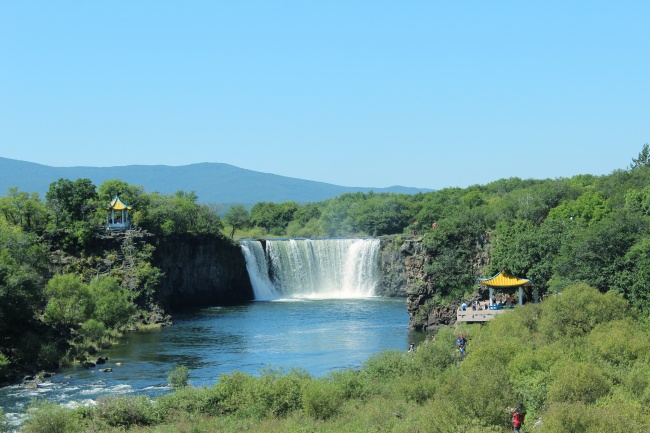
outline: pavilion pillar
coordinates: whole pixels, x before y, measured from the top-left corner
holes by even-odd
[[[493,288],[491,287],[489,287],[489,300],[490,306],[494,305],[493,302]]]
[[[523,287],[521,286],[519,286],[519,305],[522,306],[523,304]]]

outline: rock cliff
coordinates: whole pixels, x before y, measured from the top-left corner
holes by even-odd
[[[154,245],[152,264],[164,273],[157,290],[157,300],[167,311],[193,306],[228,305],[243,303],[255,299],[243,254],[239,245],[217,236],[184,234],[164,237],[149,236],[145,241]],[[409,328],[423,330],[454,324],[456,318],[456,309],[462,300],[436,304],[434,282],[430,281],[425,269],[430,260],[420,238],[397,235],[380,237],[380,280],[376,290],[377,296],[406,297],[406,307],[410,317]]]
[[[221,237],[209,235],[176,235],[156,238],[153,242],[156,248],[153,254],[153,262],[164,274],[158,289],[158,298],[162,305],[171,310],[192,306],[229,305],[250,301],[254,297],[243,254],[239,246]]]
[[[432,294],[435,293],[434,282],[430,280],[425,270],[425,266],[431,261],[422,245],[421,238],[398,236],[386,236],[380,238],[381,244],[381,251],[380,264],[381,276],[377,294],[381,296],[406,296],[406,306],[410,317],[409,328],[419,330],[432,330],[438,327],[452,325],[456,320],[456,310],[462,301],[460,299],[445,303],[436,303]]]

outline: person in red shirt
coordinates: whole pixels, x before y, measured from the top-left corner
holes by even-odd
[[[515,410],[512,415],[512,422],[514,430],[514,432],[520,432],[520,429],[524,422],[524,415],[518,410],[520,409],[515,409]]]

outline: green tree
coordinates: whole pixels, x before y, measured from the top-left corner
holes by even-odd
[[[240,205],[235,205],[229,209],[225,216],[226,223],[231,226],[231,231],[230,238],[233,239],[235,231],[247,227],[250,223],[250,217],[248,212],[244,206]]]
[[[46,202],[55,215],[55,223],[58,228],[61,223],[69,224],[79,221],[87,221],[89,216],[95,213],[97,196],[96,189],[90,179],[78,179],[74,181],[62,178],[55,182],[52,182],[46,195]]]
[[[551,209],[547,219],[576,220],[588,224],[599,221],[612,211],[612,207],[610,201],[603,197],[603,193],[597,192],[587,191],[577,199],[563,203]]]
[[[633,170],[637,169],[641,167],[646,167],[650,166],[650,145],[647,143],[645,143],[642,148],[642,149],[637,158],[632,158],[632,163],[629,168]]]
[[[281,235],[285,234],[286,226],[293,220],[293,216],[299,208],[298,203],[289,201],[278,204],[271,202],[260,202],[254,205],[250,213],[250,219],[251,223],[259,227],[263,227],[272,234],[277,235]]]
[[[429,252],[432,261],[424,267],[429,279],[435,284],[436,292],[444,296],[462,294],[475,284],[477,276],[477,270],[473,265],[476,256],[480,254],[487,240],[484,212],[484,208],[475,208],[464,213],[438,221],[436,229],[429,232],[424,236],[423,245]]]
[[[24,231],[41,231],[45,229],[48,221],[48,214],[46,206],[40,200],[38,193],[27,194],[29,193],[19,191],[17,187],[9,189],[7,196],[0,198],[0,215],[3,215],[6,221],[12,224],[20,226]]]
[[[48,258],[45,244],[41,242],[39,238],[32,234],[23,232],[19,227],[11,225],[0,218],[0,352],[9,353],[18,346],[21,337],[34,321],[35,315],[43,300],[42,290],[48,270]]]
[[[625,208],[633,212],[641,214],[646,216],[650,216],[650,186],[640,189],[632,189],[628,191],[625,195]]]
[[[502,270],[506,270],[515,275],[532,279],[536,287],[544,293],[548,286],[548,281],[552,278],[554,261],[563,245],[570,240],[573,232],[578,224],[568,224],[572,221],[554,220],[548,218],[542,225],[538,226],[527,220],[516,219],[513,224],[504,221],[497,224],[496,234],[487,274],[493,275]]]
[[[116,328],[126,324],[134,313],[136,309],[130,298],[131,296],[129,291],[120,286],[114,278],[108,276],[104,276],[97,279],[92,280],[89,286],[91,296],[94,306],[93,317],[102,322],[110,328]]]
[[[129,204],[139,204],[141,198],[144,193],[144,187],[133,185],[118,179],[105,180],[97,189],[98,199],[102,204],[109,203],[117,194],[123,202]]]
[[[139,207],[133,217],[134,224],[153,233],[161,235],[168,235],[186,233],[206,233],[219,234],[223,226],[215,208],[207,205],[197,203],[199,197],[193,192],[178,191],[171,195],[163,195],[158,193],[146,194],[141,195]]]
[[[75,327],[80,325],[87,320],[92,317],[94,305],[91,293],[88,286],[84,283],[76,276],[72,274],[67,274],[63,275],[56,275],[47,283],[45,291],[48,298],[44,313],[44,318],[45,322],[54,326],[69,327]]]
[[[602,294],[596,289],[584,283],[580,283],[565,288],[561,294],[550,297],[544,301],[544,309],[539,321],[539,328],[546,337],[552,340],[568,337],[580,337],[589,333],[596,325],[614,320],[621,320],[626,316],[629,305],[619,294],[612,292]]]
[[[650,312],[650,292],[647,287],[650,287],[650,237],[644,237],[637,242],[627,251],[622,259],[622,268],[617,274],[613,280],[612,289],[616,290],[647,316]]]
[[[571,240],[563,244],[554,262],[554,275],[568,281],[578,282],[582,281],[604,292],[615,286],[618,273],[624,269],[624,259],[628,251],[637,241],[645,228],[644,219],[620,209],[609,214],[589,227],[575,230]]]
[[[354,224],[354,231],[357,233],[363,233],[375,236],[398,233],[402,232],[412,219],[413,216],[402,196],[397,194],[375,194],[371,192],[365,196],[363,200],[357,203],[350,211],[350,216]]]

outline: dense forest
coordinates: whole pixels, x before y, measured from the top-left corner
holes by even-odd
[[[299,237],[376,236],[390,234],[421,238],[429,258],[425,268],[427,279],[435,283],[434,303],[469,295],[476,287],[476,278],[490,276],[502,270],[531,279],[546,299],[580,286],[585,294],[595,290],[621,302],[639,322],[625,322],[630,335],[640,332],[637,327],[646,326],[650,308],[650,163],[650,147],[646,144],[628,167],[603,176],[581,175],[568,178],[539,180],[511,178],[465,188],[449,188],[417,195],[361,193],[347,194],[317,203],[258,203],[249,209],[239,205],[224,209],[217,204],[201,204],[193,191],[164,195],[114,179],[96,187],[87,179],[53,181],[45,197],[11,188],[0,202],[0,382],[22,372],[55,367],[62,362],[82,361],[109,343],[112,336],[136,323],[146,324],[157,308],[154,301],[156,284],[164,275],[150,263],[151,247],[125,242],[117,252],[97,249],[97,240],[106,234],[104,206],[118,193],[123,202],[135,205],[131,217],[134,228],[162,236],[184,233],[207,234],[224,237]],[[595,379],[613,387],[629,379],[614,376],[606,365]],[[599,319],[587,317],[588,326],[576,331],[587,338]],[[572,364],[587,371],[584,358],[575,358]],[[523,375],[538,367],[521,365]],[[558,411],[578,403],[570,398]],[[588,343],[566,340],[573,347]],[[538,332],[537,325],[529,324],[530,332]],[[525,392],[551,392],[547,388]]]

